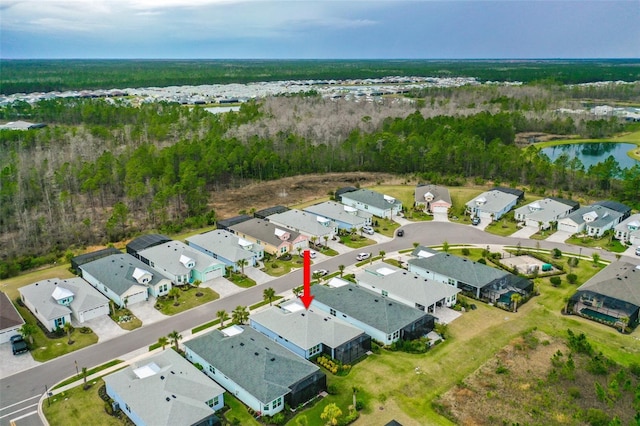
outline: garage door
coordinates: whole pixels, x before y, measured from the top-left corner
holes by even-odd
[[[561,231],[567,232],[571,234],[575,234],[577,231],[577,225],[565,223],[559,223],[558,226],[558,230]]]
[[[446,213],[448,212],[448,208],[445,206],[434,206],[433,211],[435,213]]]
[[[99,307],[98,307],[85,311],[81,312],[80,315],[79,322],[83,322],[109,314],[109,305],[104,305]]]
[[[216,270],[211,270],[206,272],[204,275],[204,280],[202,281],[208,281],[213,279],[218,278],[223,276],[223,270],[221,269],[214,269]]]
[[[538,228],[539,226],[538,222],[535,220],[528,219],[525,223],[526,226],[531,227]]]
[[[133,294],[132,294],[128,296],[128,305],[129,305],[142,302],[147,300],[147,293],[148,292],[145,291]]]
[[[480,211],[479,210],[478,215],[481,218],[490,219],[492,214],[490,212]]]

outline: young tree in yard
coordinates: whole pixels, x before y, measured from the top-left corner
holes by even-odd
[[[177,287],[173,287],[169,290],[168,295],[168,296],[173,298],[174,300],[174,305],[177,305],[177,300],[180,296],[180,291]]]
[[[36,325],[28,323],[24,323],[23,326],[18,329],[18,331],[23,337],[24,338],[28,340],[30,344],[33,344],[33,335],[37,332],[38,328]]]
[[[381,258],[381,261],[385,261],[384,260],[386,253],[384,250],[380,250],[382,251],[379,251],[379,254]]]
[[[87,380],[87,367],[82,367],[83,386],[83,389],[86,390],[88,389]]]
[[[340,272],[340,277],[342,278],[345,268],[345,265],[342,265],[342,264],[338,266],[338,268]]]
[[[629,317],[625,316],[621,317],[620,317],[618,321],[619,321],[621,325],[620,330],[621,333],[624,333],[629,321]]]
[[[450,247],[449,243],[445,240],[442,244],[442,249],[444,252],[448,252]]]
[[[297,298],[301,296],[303,292],[303,286],[299,286],[294,288],[293,289],[293,296]]]
[[[169,339],[165,336],[163,336],[159,338],[157,343],[162,347],[162,350],[164,350],[166,346],[169,342]]]
[[[325,241],[325,247],[328,247],[328,243],[329,237],[328,235],[324,235],[323,238]]]
[[[241,270],[241,274],[244,276],[245,275],[244,268],[247,264],[248,266],[248,261],[245,259],[241,259],[237,261],[237,266],[240,266]]]
[[[248,313],[247,307],[238,305],[232,313],[232,318],[234,323],[241,325],[245,323],[247,320],[249,316],[249,311]]]
[[[519,293],[515,293],[511,295],[511,301],[513,304],[513,308],[514,312],[517,312],[517,308],[522,299],[522,297]]]
[[[326,406],[321,414],[321,419],[326,421],[326,425],[334,426],[338,424],[338,418],[343,414],[339,407],[335,403],[331,403]]]
[[[68,340],[68,344],[72,344],[73,342],[71,339],[71,333],[73,329],[71,323],[65,323],[63,327],[64,329],[67,334]]]
[[[217,311],[216,315],[218,319],[220,324],[220,328],[223,328],[224,326],[224,322],[230,318],[225,310],[220,310],[218,311]]]
[[[310,239],[313,245],[316,246],[318,239],[318,237],[316,236],[312,236]]]
[[[599,265],[600,259],[600,255],[598,253],[594,253],[592,254],[593,266],[596,267]]]
[[[168,334],[168,337],[174,346],[176,351],[179,352],[179,348],[178,343],[182,338],[183,336],[177,331],[175,330]]]
[[[357,403],[356,396],[356,395],[359,389],[355,386],[353,386],[352,389],[352,396],[353,408],[355,411]]]
[[[272,302],[275,297],[276,294],[274,289],[270,287],[263,291],[263,296],[264,300],[268,301],[270,306],[272,305]]]

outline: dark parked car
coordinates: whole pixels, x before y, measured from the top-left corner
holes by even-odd
[[[480,224],[481,220],[480,219],[478,216],[474,216],[476,217],[473,217],[471,221],[472,225],[476,226],[476,225]]]
[[[10,339],[13,355],[17,355],[23,353],[28,352],[28,348],[27,344],[21,335],[15,335],[10,338]]]
[[[400,229],[399,229],[396,234],[396,236],[401,237],[405,236],[404,235],[404,230]]]

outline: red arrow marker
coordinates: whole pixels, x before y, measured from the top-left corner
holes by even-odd
[[[310,294],[310,273],[310,254],[309,250],[305,250],[303,260],[303,279],[304,287],[303,294],[300,298],[304,305],[307,311],[314,297],[314,296]]]

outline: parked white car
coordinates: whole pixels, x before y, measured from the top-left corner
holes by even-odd
[[[367,233],[365,234],[373,235],[375,232],[373,228],[374,227],[369,226],[366,226],[362,227],[362,232]]]
[[[366,252],[362,252],[357,255],[356,260],[360,261],[368,259],[371,257],[371,253]]]
[[[318,269],[320,270],[315,270],[312,272],[312,276],[315,277],[322,277],[328,274],[329,272],[328,270],[324,269]]]
[[[317,252],[313,250],[309,250],[309,253],[310,259],[315,259],[317,255]]]

